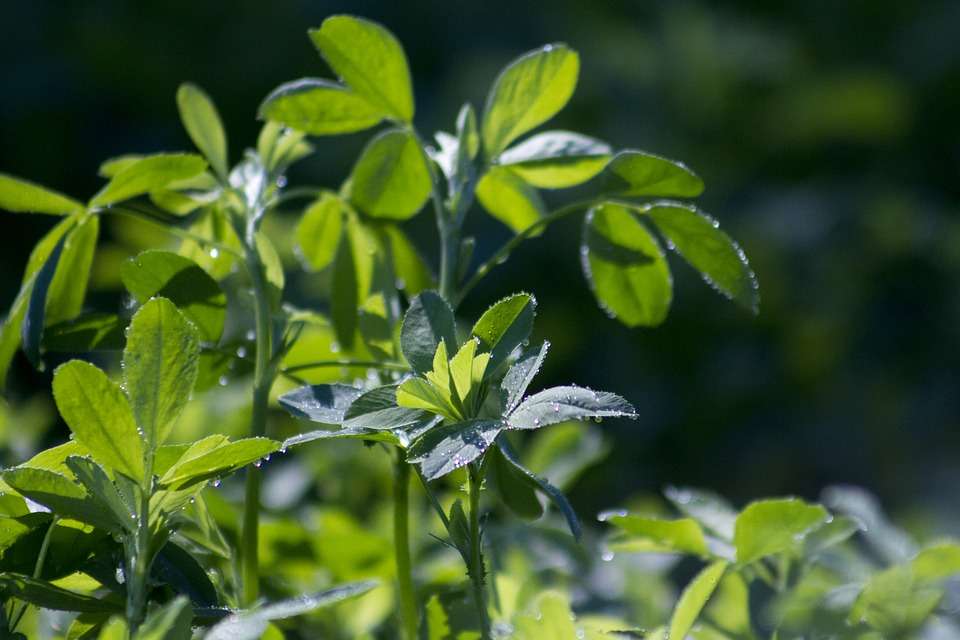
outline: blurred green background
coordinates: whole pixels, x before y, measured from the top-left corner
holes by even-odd
[[[960,476],[960,289],[956,286],[960,253],[960,2],[615,2],[488,0],[481,2],[133,1],[4,2],[0,28],[0,169],[85,199],[100,186],[96,166],[110,155],[190,148],[178,120],[173,96],[180,81],[195,81],[215,98],[230,135],[233,158],[256,138],[256,106],[275,85],[297,77],[330,75],[304,33],[331,13],[348,11],[382,22],[402,40],[413,70],[420,130],[451,129],[457,109],[466,98],[479,107],[498,69],[523,52],[549,41],[565,41],[582,53],[581,81],[571,104],[550,124],[685,161],[708,183],[701,203],[745,249],[760,279],[762,306],[756,319],[718,298],[687,266],[675,261],[675,304],[665,327],[628,331],[599,312],[579,269],[579,222],[569,219],[528,244],[475,291],[462,309],[468,318],[517,288],[535,292],[541,304],[537,333],[554,344],[541,384],[572,381],[618,392],[638,405],[640,421],[603,424],[614,445],[607,463],[588,471],[571,496],[585,518],[638,492],[655,492],[668,483],[711,487],[739,503],[763,495],[796,494],[814,498],[827,483],[856,483],[876,493],[891,510],[935,512],[950,517]],[[49,374],[32,372],[19,355],[11,393],[19,409],[2,430],[13,460],[32,446],[34,426],[54,420],[48,405]],[[0,301],[7,308],[15,295],[30,246],[53,221],[41,216],[4,215],[0,251]],[[317,153],[292,171],[289,182],[338,186],[367,137],[360,135],[316,140]],[[115,244],[97,260],[96,276],[106,287],[119,259],[138,250],[131,230],[115,225],[108,230]],[[507,230],[476,208],[471,225],[483,259],[508,237]],[[432,221],[426,213],[408,225],[423,250],[434,246]],[[91,305],[117,305],[115,295],[93,293]]]

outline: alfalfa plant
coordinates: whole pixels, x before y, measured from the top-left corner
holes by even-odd
[[[421,606],[416,600],[407,535],[408,464],[417,464],[420,478],[469,574],[482,638],[491,638],[482,547],[481,491],[488,474],[495,476],[504,502],[525,516],[542,514],[538,491],[561,505],[575,535],[579,525],[561,493],[520,465],[505,434],[570,420],[635,415],[633,408],[617,395],[575,387],[558,387],[524,397],[548,347],[526,348],[536,306],[532,295],[516,294],[492,306],[466,334],[459,329],[454,311],[467,294],[525,240],[538,235],[559,218],[584,213],[581,264],[598,302],[607,312],[629,326],[652,326],[664,321],[672,299],[672,279],[658,234],[723,294],[755,311],[758,287],[743,252],[711,219],[689,203],[661,198],[691,198],[701,194],[703,182],[683,164],[635,149],[616,152],[605,142],[569,131],[545,131],[517,141],[556,115],[573,95],[579,72],[579,54],[564,44],[548,45],[517,58],[494,81],[481,115],[465,103],[456,118],[454,133],[438,132],[429,145],[414,124],[415,109],[409,65],[399,41],[380,24],[344,15],[327,18],[309,37],[340,81],[306,78],[279,86],[261,105],[260,116],[309,135],[322,136],[355,132],[386,124],[369,142],[339,190],[315,189],[317,199],[300,220],[300,249],[313,268],[329,268],[332,289],[331,316],[342,346],[349,348],[358,340],[377,359],[377,368],[406,371],[410,376],[396,381],[382,375],[367,386],[313,385],[289,394],[282,401],[295,415],[336,427],[290,438],[287,446],[321,438],[355,438],[388,444],[396,450],[395,535],[401,623],[405,638],[417,638]],[[439,282],[410,300],[405,316],[396,268],[410,249],[394,240],[397,223],[414,217],[430,200],[436,221]],[[475,199],[485,211],[511,228],[516,235],[471,270],[475,241],[462,233]],[[467,468],[467,506],[457,500],[447,512],[428,483],[462,467]],[[539,191],[579,187],[580,198],[549,211]]]

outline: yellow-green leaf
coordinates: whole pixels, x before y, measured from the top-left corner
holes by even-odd
[[[221,179],[227,179],[228,170],[227,141],[220,117],[214,104],[207,94],[195,85],[186,82],[179,87],[176,98],[181,120],[190,137],[198,149],[202,152]]]
[[[39,213],[55,215],[66,215],[83,210],[84,206],[75,200],[26,180],[5,174],[0,173],[0,209],[16,213]]]
[[[538,192],[510,169],[505,167],[493,167],[483,175],[476,187],[476,195],[479,202],[488,213],[502,222],[514,231],[519,232],[526,229],[546,214],[546,207]]]
[[[383,109],[371,103],[363,96],[340,84],[321,79],[305,78],[281,85],[267,96],[260,108],[259,114],[261,118],[276,122],[311,135],[327,135],[351,133],[372,127],[382,120],[385,114]]]

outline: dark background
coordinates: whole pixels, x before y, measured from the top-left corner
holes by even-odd
[[[743,245],[759,277],[763,305],[756,319],[716,296],[684,263],[674,260],[675,306],[663,328],[628,331],[599,312],[578,267],[578,221],[568,220],[526,246],[476,290],[463,309],[468,317],[514,289],[532,290],[540,301],[539,334],[555,345],[543,382],[573,381],[619,392],[636,403],[640,421],[605,425],[615,443],[610,460],[585,476],[572,497],[585,514],[669,483],[708,486],[737,500],[788,493],[814,497],[830,482],[863,484],[897,512],[953,512],[960,475],[960,403],[957,335],[960,301],[955,275],[960,262],[960,2],[626,2],[578,1],[388,2],[184,1],[74,2],[31,0],[0,5],[0,169],[85,199],[101,185],[96,166],[114,154],[191,148],[177,118],[173,94],[181,81],[195,81],[214,96],[230,135],[232,157],[256,139],[258,102],[277,84],[297,77],[330,75],[304,33],[331,13],[348,11],[385,23],[404,43],[413,72],[421,131],[448,130],[463,99],[479,107],[498,69],[522,52],[551,41],[565,41],[582,53],[581,82],[569,106],[551,124],[685,161],[702,175],[708,187],[700,202]],[[4,214],[0,248],[0,301],[12,303],[30,246],[53,221],[46,217]],[[339,185],[368,134],[316,140],[317,153],[291,173],[291,183]],[[508,237],[504,229],[475,209],[472,226],[483,258]],[[13,397],[48,393],[48,378],[30,372],[18,355]],[[409,225],[425,253],[434,243],[429,213]]]

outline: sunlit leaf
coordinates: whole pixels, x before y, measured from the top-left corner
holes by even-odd
[[[176,99],[181,119],[186,130],[195,145],[203,154],[220,177],[225,180],[228,174],[227,139],[217,109],[208,95],[196,85],[186,83],[179,86]]]
[[[98,599],[82,594],[63,589],[47,582],[35,579],[29,576],[10,573],[0,573],[0,592],[9,598],[12,597],[46,609],[66,611],[97,613],[102,612],[115,612],[121,610],[122,606],[114,602]]]
[[[562,386],[547,389],[524,399],[506,418],[507,427],[513,429],[533,429],[566,421],[610,417],[636,417],[636,413],[631,404],[621,397],[610,392],[596,391],[582,387]]]
[[[402,129],[389,129],[376,136],[363,150],[352,171],[350,181],[350,199],[356,207],[372,217],[399,220],[408,219],[417,213],[429,198],[431,190],[431,177],[423,153],[412,134]]]
[[[771,555],[795,550],[803,543],[804,537],[824,524],[830,516],[821,505],[810,504],[795,498],[763,500],[751,503],[738,516],[735,524],[734,541],[737,553],[737,562],[744,564]]]
[[[546,215],[546,206],[537,191],[509,168],[503,167],[493,167],[483,175],[476,187],[476,198],[488,213],[502,222],[515,232],[523,231]]]
[[[0,173],[0,209],[16,213],[39,213],[55,215],[66,215],[84,210],[84,205],[68,197],[35,184],[26,180],[5,174]]]
[[[306,210],[298,223],[296,233],[297,245],[301,255],[310,269],[319,271],[328,266],[333,260],[340,242],[343,226],[343,215],[340,200],[330,195],[324,195]]]
[[[632,150],[618,152],[597,178],[597,187],[601,192],[612,195],[631,196],[695,197],[702,193],[704,186],[703,181],[682,163],[644,152]]]
[[[386,115],[384,110],[349,88],[340,84],[321,79],[305,78],[283,84],[270,93],[260,105],[259,117],[277,122],[311,135],[322,135],[343,134],[364,130],[377,124]]]
[[[488,449],[503,428],[501,421],[479,419],[462,422],[446,424],[433,428],[412,444],[408,451],[408,461],[419,463],[424,477],[428,480],[437,479],[477,459]]]
[[[701,528],[694,519],[686,518],[672,520],[640,516],[614,511],[600,514],[599,519],[618,528],[618,532],[610,541],[610,547],[615,550],[647,552],[682,552],[704,557],[708,555],[707,541]]]
[[[401,331],[401,347],[405,357],[415,372],[424,374],[432,369],[434,356],[441,341],[451,348],[458,345],[454,315],[449,305],[440,295],[433,291],[424,291],[414,298],[404,318]]]
[[[500,300],[485,311],[471,330],[471,334],[480,340],[480,349],[491,353],[489,370],[494,373],[506,361],[510,354],[527,340],[532,330],[536,312],[537,301],[531,294],[519,293]]]
[[[361,396],[362,390],[343,384],[321,384],[301,387],[280,397],[279,403],[294,416],[325,424],[339,424],[343,421],[345,413],[354,401]]]
[[[675,607],[669,626],[668,638],[675,639],[685,638],[691,629],[719,583],[728,566],[726,561],[717,561],[707,566],[687,585]]]
[[[130,164],[117,173],[90,202],[90,207],[100,207],[109,205],[141,195],[153,190],[163,188],[173,182],[193,177],[203,172],[208,165],[200,156],[193,154],[157,154],[144,157]]]
[[[599,140],[580,134],[567,131],[548,131],[533,136],[506,150],[498,157],[498,163],[509,168],[526,182],[536,187],[551,189],[571,187],[586,182],[602,171],[610,160],[612,152],[610,146]]]

